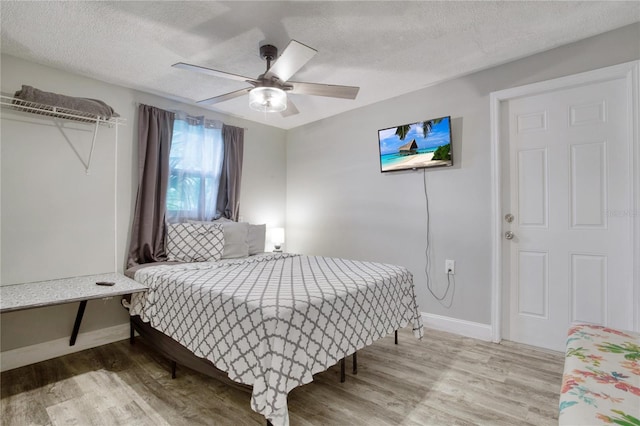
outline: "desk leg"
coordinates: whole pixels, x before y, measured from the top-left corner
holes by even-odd
[[[80,302],[77,313],[69,345],[71,346],[75,345],[81,322],[83,317],[87,302],[88,301],[84,300]]]

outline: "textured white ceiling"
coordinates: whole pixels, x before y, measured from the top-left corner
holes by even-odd
[[[211,106],[212,110],[287,129],[428,86],[437,82],[519,58],[640,21],[640,2],[591,1],[581,2],[538,1],[506,2],[419,2],[342,2],[213,2],[122,1],[36,2],[2,0],[0,4],[2,52],[71,72],[189,103],[246,87],[243,83],[170,68],[173,63],[186,62],[256,78],[265,71],[265,63],[259,56],[258,47],[266,42],[283,50],[290,39],[295,39],[318,50],[318,54],[291,79],[296,81],[361,86],[356,101],[299,95],[290,95],[301,113],[284,119],[278,114],[265,115],[249,109],[247,96]]]

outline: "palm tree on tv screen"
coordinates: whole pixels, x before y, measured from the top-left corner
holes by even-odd
[[[431,131],[433,126],[439,124],[444,118],[434,119],[421,122],[421,125],[423,132],[425,139]],[[401,139],[399,140],[404,140],[410,129],[411,125],[407,124],[408,125],[402,125],[397,127],[395,134]],[[420,124],[420,122],[414,124]]]

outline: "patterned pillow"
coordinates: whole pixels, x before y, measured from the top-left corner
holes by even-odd
[[[167,232],[167,256],[169,261],[195,262],[210,261],[218,261],[222,256],[224,245],[224,235],[222,225],[206,225],[187,223],[179,223],[177,224],[169,224]]]
[[[222,257],[224,259],[246,257],[249,255],[249,246],[247,241],[250,224],[242,222],[235,222],[227,219],[223,221],[219,219],[213,222],[188,220],[188,223],[205,225],[206,226],[222,226],[224,237],[224,247]]]

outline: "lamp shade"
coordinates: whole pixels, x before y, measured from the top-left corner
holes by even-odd
[[[266,112],[279,112],[284,111],[287,107],[287,96],[284,90],[274,87],[257,87],[250,91],[249,96],[250,108],[257,111]]]
[[[284,241],[284,236],[285,238],[284,232],[284,228],[272,228],[271,231],[271,239],[273,244],[276,245],[280,245],[285,242]]]

